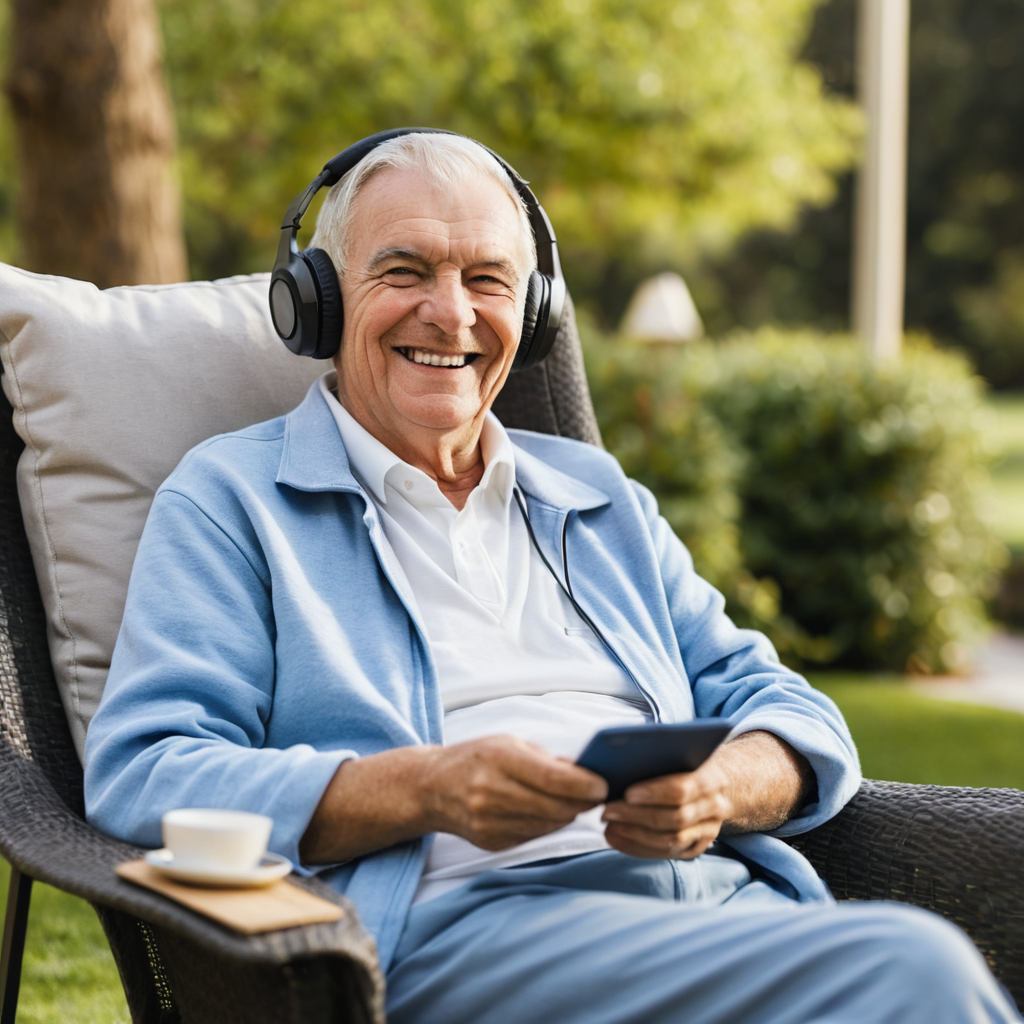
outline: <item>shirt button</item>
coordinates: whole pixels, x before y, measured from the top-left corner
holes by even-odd
[[[413,489],[414,485],[412,480],[404,480],[404,486],[407,491]]]

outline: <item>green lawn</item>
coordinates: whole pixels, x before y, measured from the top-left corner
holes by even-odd
[[[893,676],[867,680],[864,676],[837,673],[812,676],[812,682],[831,697],[841,708],[859,749],[865,777],[917,783],[1024,788],[1024,715],[1002,710],[933,699],[910,691]]]
[[[873,778],[954,785],[1024,787],[1024,715],[934,700],[910,691],[894,677],[874,679],[846,674],[821,674],[812,680],[836,701],[845,714],[860,750],[865,775]],[[34,886],[18,1024],[127,1024],[128,1014],[115,967],[94,912],[86,903],[46,886]],[[0,860],[0,907],[5,901],[8,867]]]
[[[994,394],[989,401],[995,416],[989,438],[997,457],[993,470],[993,481],[997,503],[995,526],[1000,537],[1016,550],[1024,554],[1024,394],[1018,393]]]
[[[17,1020],[18,1024],[129,1024],[130,1019],[117,971],[95,912],[87,903],[47,886],[36,883],[33,888],[28,934]],[[5,907],[9,873],[9,866],[0,858],[0,907]]]

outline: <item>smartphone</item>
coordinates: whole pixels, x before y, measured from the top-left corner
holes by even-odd
[[[591,740],[578,759],[577,764],[603,777],[609,785],[608,801],[620,800],[630,786],[638,782],[666,775],[693,771],[703,763],[732,730],[733,724],[729,719],[704,719],[676,724],[657,723],[609,728],[599,731]]]

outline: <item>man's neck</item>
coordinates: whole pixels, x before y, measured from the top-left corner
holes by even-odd
[[[455,508],[461,511],[473,489],[478,485],[483,475],[485,466],[480,439],[486,414],[486,410],[470,423],[453,431],[421,429],[415,438],[393,432],[373,414],[372,409],[351,401],[339,385],[335,393],[339,402],[362,427],[404,462],[422,471],[435,480],[439,489]]]

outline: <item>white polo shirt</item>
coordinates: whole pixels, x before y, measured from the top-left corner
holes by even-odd
[[[514,448],[502,425],[489,413],[481,435],[484,474],[461,511],[455,509],[430,476],[406,463],[357,423],[333,395],[334,374],[326,374],[319,382],[343,438],[353,472],[376,505],[386,537],[404,573],[436,665],[444,708],[444,743],[448,745],[493,734],[514,734],[560,756],[574,761],[597,729],[650,721],[650,709],[636,686],[581,618],[535,550],[514,495],[515,479]],[[607,848],[598,807],[559,831],[495,854],[443,832],[435,837],[416,899],[418,903],[461,885],[482,871]]]

